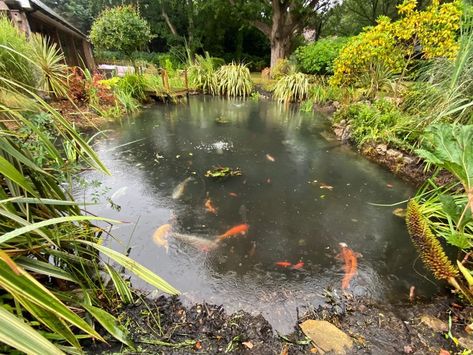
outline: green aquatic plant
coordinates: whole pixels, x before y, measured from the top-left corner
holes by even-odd
[[[241,176],[242,174],[239,168],[231,169],[233,168],[225,167],[217,167],[209,170],[205,173],[205,177],[218,178],[222,178],[236,176]]]
[[[253,84],[251,78],[250,72],[245,64],[232,63],[232,64],[222,66],[215,72],[216,82],[216,88],[215,93],[229,97],[248,97],[251,93],[253,89]]]
[[[281,102],[287,103],[292,102],[299,102],[307,98],[309,91],[309,82],[308,78],[305,74],[301,73],[297,73],[284,76],[276,83],[273,94],[276,99]]]

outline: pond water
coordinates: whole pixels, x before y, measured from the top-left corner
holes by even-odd
[[[263,314],[278,331],[289,332],[295,323],[297,307],[322,304],[326,289],[340,296],[344,262],[336,257],[340,250],[338,243],[343,242],[360,255],[358,259],[358,272],[351,282],[349,291],[357,296],[390,302],[407,299],[410,286],[415,285],[417,295],[429,296],[438,289],[428,280],[409,239],[402,219],[393,215],[393,207],[378,207],[371,203],[391,204],[406,199],[415,192],[412,188],[334,139],[328,128],[328,122],[322,114],[304,113],[267,101],[254,102],[192,96],[186,104],[154,106],[143,111],[138,116],[113,125],[104,137],[96,141],[94,147],[113,175],[105,176],[89,171],[81,177],[93,184],[84,191],[76,191],[77,196],[89,201],[107,190],[100,198],[102,204],[86,207],[90,212],[128,222],[114,227],[112,232],[116,239],[106,242],[122,253],[131,248],[130,256],[154,271],[181,291],[185,302],[207,302],[221,304],[230,312],[240,309]],[[248,233],[226,239],[214,249],[197,248],[183,234],[211,240],[233,227],[245,223],[249,225]],[[242,175],[221,180],[204,177],[206,170],[219,166],[241,169]],[[169,251],[154,243],[152,236],[156,229],[170,222],[176,235],[169,235]],[[300,269],[278,266],[277,262],[304,263]],[[209,213],[204,206],[208,197],[218,213]],[[111,207],[106,197],[121,207],[120,212]],[[150,287],[137,281],[134,285],[145,289]],[[175,187],[184,181],[186,185],[178,192]]]

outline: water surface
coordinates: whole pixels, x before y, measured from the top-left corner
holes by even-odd
[[[83,194],[87,200],[107,189],[98,206],[86,207],[93,213],[129,222],[115,227],[113,233],[116,239],[107,242],[117,250],[124,251],[131,247],[131,256],[170,282],[183,293],[185,302],[207,302],[223,304],[228,311],[244,309],[252,313],[262,313],[279,331],[290,331],[296,318],[296,307],[321,304],[326,289],[341,295],[342,261],[335,257],[339,252],[338,242],[343,242],[360,254],[358,275],[352,280],[350,291],[355,295],[391,302],[407,298],[410,286],[415,285],[418,294],[430,295],[435,288],[423,277],[425,273],[419,262],[413,267],[416,257],[402,220],[392,214],[394,207],[379,207],[369,203],[389,204],[407,199],[415,191],[383,169],[359,156],[349,148],[340,144],[329,132],[326,119],[321,114],[305,113],[270,102],[241,101],[193,96],[187,104],[151,107],[136,117],[112,126],[106,137],[99,140],[94,147],[113,175],[105,176],[90,172],[81,176],[88,181],[99,181],[102,185],[88,188]],[[250,224],[248,235],[230,239],[215,250],[206,252],[171,237],[169,252],[153,243],[152,236],[157,227],[172,222],[174,231],[210,239],[241,223]],[[204,177],[205,171],[216,166],[240,167],[243,176],[217,181]],[[187,184],[181,199],[172,199],[172,193],[177,185],[190,176],[194,178]],[[303,262],[304,268],[297,270],[279,267],[275,263],[280,261]],[[208,196],[218,210],[217,216],[207,212],[203,204]],[[105,197],[112,197],[113,202],[121,207],[120,212],[110,207]],[[146,284],[134,283],[145,289]],[[268,153],[275,161],[268,159]]]

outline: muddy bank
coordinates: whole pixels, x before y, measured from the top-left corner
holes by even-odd
[[[456,303],[452,298],[442,297],[427,303],[388,305],[381,305],[361,300],[356,300],[347,295],[340,298],[327,300],[325,305],[313,310],[308,306],[299,309],[299,319],[292,333],[286,336],[277,334],[262,316],[254,316],[242,311],[230,315],[226,313],[222,306],[206,304],[197,304],[189,308],[184,307],[177,297],[161,297],[155,300],[143,298],[118,312],[118,318],[129,330],[138,353],[150,353],[184,354],[193,353],[278,354],[293,354],[324,353],[323,348],[328,352],[332,343],[339,347],[342,341],[338,335],[335,340],[330,338],[330,329],[319,331],[320,340],[316,336],[311,340],[301,330],[301,324],[307,325],[309,320],[327,320],[321,323],[335,326],[344,333],[348,340],[345,354],[438,354],[441,349],[455,352],[472,346],[473,338],[466,333],[464,329],[473,315],[473,307],[464,308]],[[88,353],[106,353],[124,351],[121,344],[109,338],[109,345],[91,344],[88,348]],[[444,336],[449,330],[448,322],[449,316],[452,321],[451,331],[452,337]],[[460,343],[457,347],[453,337]]]

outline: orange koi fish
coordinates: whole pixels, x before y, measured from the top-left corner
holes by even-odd
[[[242,225],[238,225],[230,229],[223,234],[217,237],[215,241],[219,242],[227,238],[240,234],[246,234],[249,228],[249,225],[247,224],[240,224]]]
[[[299,262],[298,263],[293,265],[292,268],[293,269],[297,270],[303,268],[304,266],[304,262],[301,261]]]
[[[350,282],[357,272],[357,258],[358,254],[354,252],[348,247],[346,243],[339,243],[341,250],[340,257],[343,258],[344,264],[344,276],[342,282],[342,289],[348,289],[350,285]]]
[[[271,154],[266,154],[266,159],[272,162],[275,162],[275,158],[270,155]]]
[[[238,194],[234,193],[235,192],[230,192],[228,195],[232,197],[238,197]]]
[[[212,204],[212,202],[210,198],[208,198],[205,202],[204,206],[205,206],[207,212],[212,213],[216,215],[217,215],[217,210]]]
[[[281,262],[276,262],[275,265],[282,267],[288,267],[292,265],[292,263],[285,261],[279,261]]]
[[[153,241],[159,246],[161,246],[165,248],[166,252],[168,252],[169,246],[167,238],[171,229],[171,224],[165,224],[156,229],[156,230],[153,235]]]

